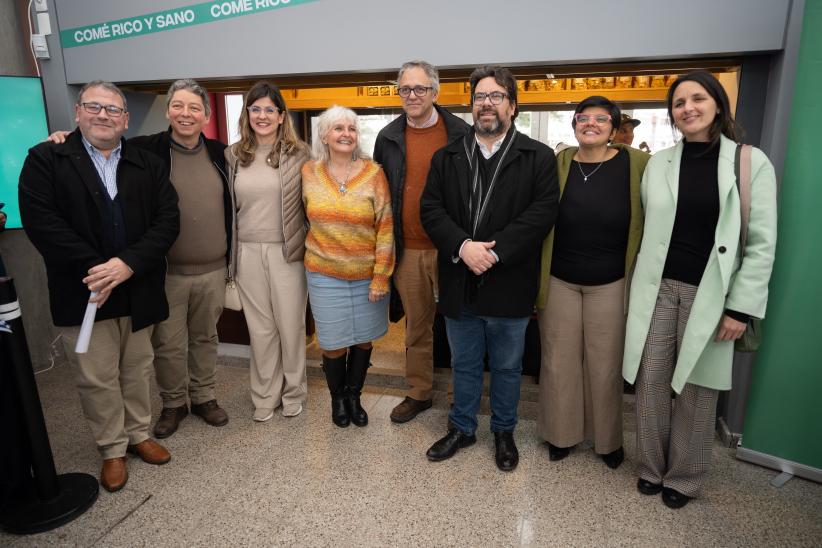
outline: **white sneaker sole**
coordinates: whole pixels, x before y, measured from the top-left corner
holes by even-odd
[[[303,408],[301,404],[295,411],[291,411],[287,412],[283,409],[282,415],[288,418],[295,417],[301,414],[303,410]]]
[[[274,410],[271,410],[268,414],[262,417],[257,416],[257,415],[253,416],[253,420],[256,422],[264,422],[268,421],[273,418],[274,414]]]

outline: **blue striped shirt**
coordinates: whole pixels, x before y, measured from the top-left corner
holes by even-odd
[[[121,155],[122,144],[118,144],[110,153],[108,159],[83,136],[82,141],[111,199],[115,198],[118,192],[116,174]]]

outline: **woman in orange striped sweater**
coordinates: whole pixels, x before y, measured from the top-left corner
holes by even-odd
[[[389,280],[395,263],[392,216],[389,189],[383,170],[360,150],[358,138],[359,130],[357,115],[348,108],[333,106],[319,116],[317,136],[313,145],[314,160],[306,163],[302,168],[303,201],[310,226],[306,241],[305,265],[310,303],[315,320],[318,340],[323,352],[323,365],[332,400],[332,420],[338,427],[346,427],[351,422],[358,426],[366,426],[369,417],[359,402],[372,350],[372,341],[387,333]]]

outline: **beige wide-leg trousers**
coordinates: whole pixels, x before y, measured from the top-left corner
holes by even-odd
[[[671,383],[677,356],[697,290],[696,286],[673,280],[662,279],[636,381],[637,448],[638,474],[642,479],[674,489],[690,497],[697,496],[703,487],[712,452],[718,391],[688,383],[673,402],[671,398]]]
[[[241,242],[236,280],[249,332],[251,345],[250,386],[251,398],[256,409],[274,409],[282,405],[304,403],[307,392],[306,367],[305,315],[307,299],[307,284],[303,262],[286,263],[283,256],[283,243],[255,243]]]
[[[539,391],[538,430],[543,439],[558,447],[570,447],[588,439],[593,441],[596,454],[607,454],[620,448],[623,442],[621,369],[625,329],[624,300],[624,279],[605,285],[589,286],[568,283],[552,276],[550,280],[549,298],[546,308],[538,311],[541,342],[541,367]]]
[[[406,381],[409,387],[408,396],[419,401],[432,399],[434,373],[433,356],[433,325],[436,312],[437,272],[437,253],[436,249],[428,250],[405,249],[394,273],[393,281],[402,301],[406,317],[405,343],[406,347]]]
[[[150,393],[150,378],[153,353],[151,342],[152,326],[132,333],[130,317],[99,321],[94,323],[88,353],[77,355],[74,351],[80,327],[64,327],[58,328],[63,340],[66,354],[75,374],[75,380],[83,411],[102,458],[107,459],[125,456],[128,444],[137,444],[148,438],[151,416]]]
[[[165,284],[166,295],[169,305],[169,318],[156,325],[152,339],[155,354],[154,363],[156,377],[164,407],[171,408],[185,405],[189,396],[192,404],[201,404],[215,399],[215,382],[218,347],[217,323],[224,307],[226,268],[221,268],[210,273],[191,275],[167,274]]]

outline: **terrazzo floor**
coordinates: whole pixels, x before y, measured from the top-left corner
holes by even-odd
[[[0,532],[0,546],[415,546],[822,546],[822,485],[795,478],[779,489],[768,485],[776,472],[736,460],[731,451],[717,444],[705,495],[677,512],[663,506],[659,497],[642,496],[635,490],[633,421],[626,415],[626,461],[617,471],[608,470],[589,448],[577,449],[561,463],[548,462],[546,447],[537,438],[534,420],[521,420],[516,436],[521,456],[520,466],[512,473],[499,472],[493,463],[493,439],[488,430],[488,416],[481,417],[477,445],[460,451],[452,460],[430,464],[424,454],[429,445],[444,433],[447,416],[444,401],[406,425],[393,425],[387,416],[402,397],[398,388],[368,386],[363,398],[372,422],[365,428],[337,429],[329,420],[329,396],[321,378],[309,377],[309,399],[301,416],[287,419],[278,414],[269,423],[253,423],[247,390],[248,368],[222,365],[218,369],[218,400],[232,417],[228,425],[214,429],[192,415],[183,422],[178,433],[164,441],[174,457],[166,466],[153,466],[129,457],[129,482],[122,491],[112,494],[101,489],[98,501],[85,515],[55,531],[21,538]],[[100,463],[65,364],[37,376],[58,472],[85,472],[98,477]],[[154,388],[155,418],[161,403]]]

